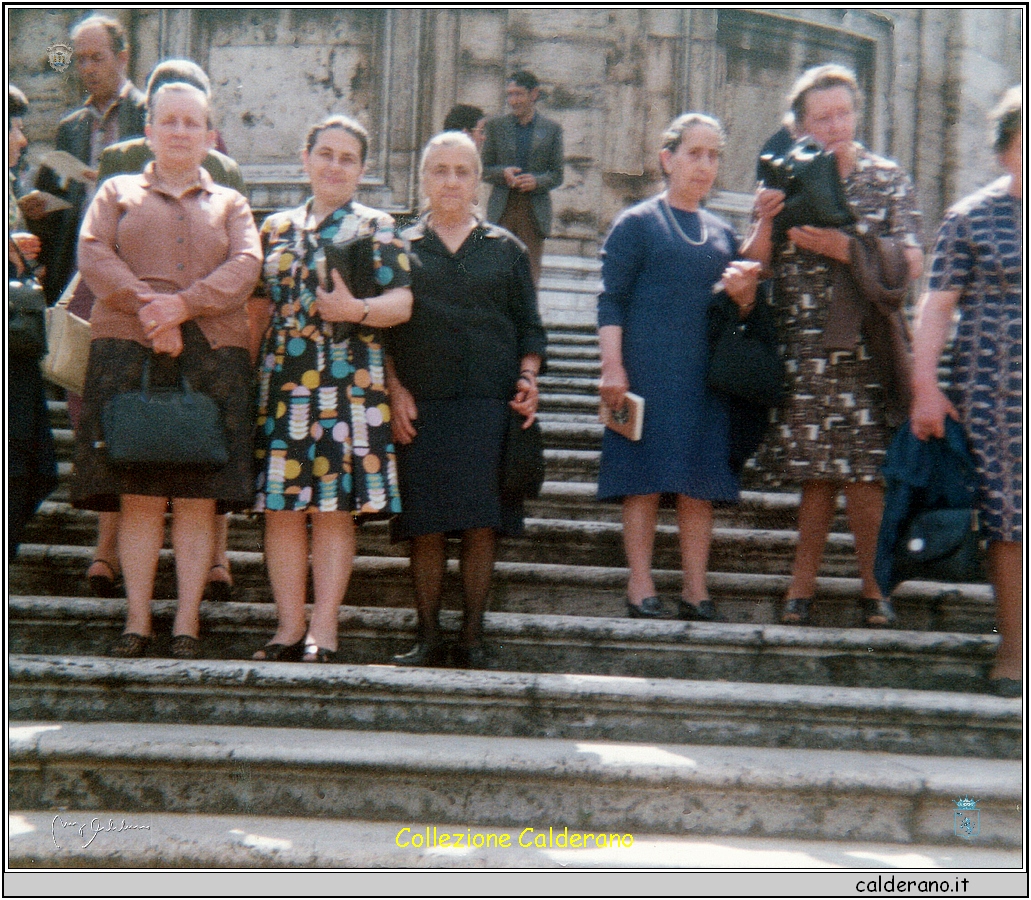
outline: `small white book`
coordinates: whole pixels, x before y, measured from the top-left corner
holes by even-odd
[[[631,441],[640,440],[642,432],[645,401],[643,397],[627,391],[623,405],[619,410],[613,410],[602,401],[599,408],[599,420],[602,424]]]

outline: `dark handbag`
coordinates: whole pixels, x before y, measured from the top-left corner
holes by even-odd
[[[784,392],[785,369],[776,345],[770,309],[762,298],[758,298],[755,309],[747,319],[741,320],[734,302],[724,295],[713,303],[709,311],[709,353],[707,383],[711,390],[726,397],[768,407],[778,406]]]
[[[984,579],[977,510],[958,508],[954,509],[945,508],[918,511],[903,528],[894,552],[894,575],[900,581],[915,579],[949,582],[976,582]]]
[[[383,288],[376,279],[375,268],[374,244],[371,235],[355,239],[343,244],[327,244],[323,249],[327,268],[325,289],[332,290],[332,283],[329,271],[334,270],[338,271],[352,295],[359,300],[378,296],[383,293]],[[334,322],[333,327],[333,340],[337,343],[348,338],[354,330],[355,322]]]
[[[215,401],[204,393],[192,391],[185,377],[180,378],[182,388],[150,388],[150,357],[143,364],[140,390],[117,394],[105,403],[102,412],[102,426],[110,463],[115,466],[180,466],[209,470],[221,468],[228,462],[228,454],[221,414]]]
[[[45,355],[47,347],[46,336],[46,298],[42,287],[32,277],[19,280],[9,279],[8,305],[9,309],[8,332],[8,347],[10,355],[38,359]]]
[[[543,484],[545,473],[542,432],[536,419],[528,428],[522,428],[525,418],[514,410],[509,410],[509,419],[503,446],[500,468],[500,495],[503,502],[512,503],[537,497]]]
[[[826,153],[812,138],[804,137],[791,146],[781,159],[769,153],[761,156],[758,165],[760,177],[766,187],[775,188],[785,193],[784,207],[774,221],[775,240],[781,241],[790,227],[805,225],[839,228],[855,223],[855,217],[849,206],[833,154]]]

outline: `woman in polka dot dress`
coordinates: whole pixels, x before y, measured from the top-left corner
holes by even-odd
[[[264,512],[266,560],[277,609],[278,629],[270,642],[255,654],[255,659],[330,662],[336,657],[338,612],[349,582],[354,555],[356,522],[395,515],[400,507],[380,330],[408,320],[412,306],[409,259],[390,216],[352,201],[364,170],[369,138],[361,124],[336,115],[311,129],[301,156],[314,194],[304,206],[272,215],[263,223],[264,279],[273,309],[262,350],[255,446],[258,465],[256,511]],[[372,236],[374,274],[383,292],[377,297],[355,298],[336,271],[331,272],[333,291],[325,291],[319,283],[316,260],[327,243],[339,245]],[[316,598],[309,624],[304,619],[309,551]],[[312,522],[309,547],[307,518]]]

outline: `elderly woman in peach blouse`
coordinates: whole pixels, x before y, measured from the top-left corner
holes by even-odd
[[[108,651],[112,656],[135,657],[146,655],[153,639],[151,603],[167,504],[173,504],[172,540],[176,561],[178,607],[172,629],[171,656],[187,660],[200,656],[200,604],[212,559],[215,513],[247,510],[253,501],[252,454],[252,370],[248,351],[249,331],[245,305],[260,272],[261,246],[247,200],[234,190],[216,185],[200,165],[213,139],[206,95],[191,85],[172,83],[157,90],[149,110],[146,133],[155,157],[142,174],[116,176],[101,186],[82,224],[78,256],[81,274],[97,298],[92,315],[92,338],[82,419],[77,436],[72,497],[75,507],[122,513],[119,553],[127,593],[128,615],[124,632]],[[220,469],[121,467],[111,465],[104,441],[100,412],[112,395],[140,388],[144,362],[150,360],[151,385],[174,385],[184,376],[193,390],[212,396],[222,415],[230,461]]]

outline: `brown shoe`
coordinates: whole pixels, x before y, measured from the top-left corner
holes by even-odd
[[[183,660],[194,660],[200,658],[201,654],[201,644],[199,638],[184,634],[173,636],[170,643],[170,653],[173,658]]]
[[[139,658],[145,655],[152,641],[151,637],[134,633],[123,633],[108,649],[108,656],[119,658]]]

